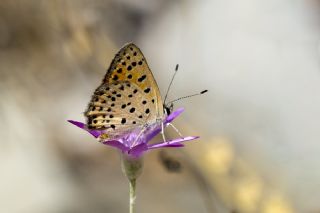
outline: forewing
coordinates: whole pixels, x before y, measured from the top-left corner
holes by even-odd
[[[105,130],[109,138],[113,138],[137,128],[141,129],[146,125],[154,124],[158,119],[163,119],[163,105],[159,89],[144,56],[138,47],[131,43],[122,47],[113,60],[105,76],[101,85],[96,89],[87,109],[85,115],[87,118],[87,126],[91,129]]]
[[[127,81],[137,85],[143,92],[141,95],[145,98],[149,100],[154,102],[154,107],[152,110],[152,113],[149,117],[149,119],[154,120],[157,118],[163,118],[163,104],[158,86],[143,54],[139,48],[133,43],[129,43],[119,50],[112,62],[103,80],[103,84],[111,84],[113,83]]]

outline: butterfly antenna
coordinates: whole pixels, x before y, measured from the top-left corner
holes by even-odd
[[[175,71],[172,78],[170,83],[167,89],[166,94],[164,100],[163,104],[164,103],[165,103],[169,92],[174,79],[176,74],[177,74],[178,68],[179,68],[179,64],[176,64]]]
[[[170,104],[183,99],[188,98],[195,96],[201,95],[207,92],[208,92],[208,90],[204,90],[199,93],[194,94],[186,96],[181,97],[167,103],[168,104]]]

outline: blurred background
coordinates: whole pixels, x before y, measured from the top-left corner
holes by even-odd
[[[68,1],[56,0],[45,1],[33,0],[2,0],[0,4],[0,144],[0,213],[83,213],[128,212],[128,183],[121,171],[119,155],[115,150],[97,143],[93,138],[66,122],[67,118],[84,121],[83,113],[94,89],[98,86],[115,53],[126,43],[132,41],[140,47],[145,55],[163,94],[168,86],[176,64],[181,65],[170,94],[170,99],[208,89],[210,93],[178,102],[175,107],[185,107],[186,111],[174,123],[184,135],[198,135],[202,137],[196,142],[188,143],[186,148],[151,152],[146,155],[144,172],[138,181],[137,212],[146,213],[178,212],[259,213],[320,213],[320,154],[320,97],[318,93],[320,86],[320,55],[319,0],[197,0],[72,0]],[[182,165],[179,172],[169,172],[160,162],[159,153]]]

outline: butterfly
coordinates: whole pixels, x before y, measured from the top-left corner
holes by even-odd
[[[87,125],[89,129],[100,130],[104,130],[105,135],[108,139],[112,139],[137,129],[142,130],[151,126],[161,124],[166,114],[171,112],[170,107],[166,107],[163,103],[159,89],[154,77],[141,50],[134,43],[128,43],[118,51],[104,77],[100,86],[95,90],[84,114],[87,119]]]

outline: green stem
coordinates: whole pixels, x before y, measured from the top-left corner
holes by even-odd
[[[122,165],[122,169],[124,173],[127,177],[129,181],[129,194],[130,198],[129,203],[129,213],[134,213],[135,206],[136,192],[136,181],[142,172],[143,165],[143,161],[142,158],[136,158],[123,154],[121,156]]]
[[[134,213],[135,202],[136,198],[136,179],[131,179],[130,181],[129,179],[130,194],[129,209],[129,213]]]

